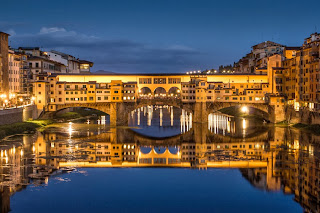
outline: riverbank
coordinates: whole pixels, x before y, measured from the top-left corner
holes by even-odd
[[[20,122],[11,124],[3,125],[0,126],[0,139],[2,139],[6,137],[11,135],[20,134],[26,132],[31,132],[35,131],[39,128],[41,128],[53,123],[53,121],[51,120],[31,120],[33,121]]]
[[[307,124],[298,123],[291,126],[300,130],[304,130],[307,131],[316,135],[320,135],[320,124],[306,125]]]

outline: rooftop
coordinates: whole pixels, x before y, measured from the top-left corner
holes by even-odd
[[[51,77],[52,76],[64,76],[62,75],[71,76],[194,76],[198,74],[194,74],[176,73],[105,73],[107,74],[101,73],[91,73],[81,74],[59,73],[52,73]],[[207,74],[209,75],[203,74],[199,74],[202,76],[226,76],[230,75],[243,76],[265,76],[266,74],[246,73],[217,73],[213,74]]]

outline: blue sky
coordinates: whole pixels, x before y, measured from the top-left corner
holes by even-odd
[[[14,47],[23,46],[39,46],[46,50],[56,49],[94,62],[93,70],[101,69],[118,72],[182,72],[201,69],[216,68],[220,65],[233,63],[250,51],[252,45],[267,40],[271,40],[289,46],[301,45],[304,39],[316,30],[320,31],[320,0],[310,0],[306,2],[295,0],[271,0],[267,1],[251,0],[226,0],[222,1],[208,0],[108,0],[75,1],[69,0],[41,1],[37,0],[27,1],[16,0],[3,2],[0,8],[0,31],[11,33],[10,45]]]

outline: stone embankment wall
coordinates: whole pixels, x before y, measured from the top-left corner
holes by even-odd
[[[22,108],[16,108],[10,109],[0,110],[0,125],[10,124],[35,119],[37,118],[37,110],[35,105],[29,105],[31,106],[26,106]]]
[[[318,112],[311,111],[307,108],[300,108],[300,110],[298,111],[296,111],[292,108],[294,107],[287,107],[286,112],[286,117],[288,122],[291,123],[300,123],[308,125],[319,124],[320,124],[320,113]]]

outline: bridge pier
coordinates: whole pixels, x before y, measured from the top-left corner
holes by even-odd
[[[269,105],[268,111],[269,117],[270,122],[273,123],[278,123],[286,120],[286,114],[285,105]]]
[[[194,113],[193,122],[198,123],[207,123],[208,121],[208,115],[207,111],[206,102],[198,102],[194,104]]]
[[[110,114],[109,112],[110,118],[110,126],[127,126],[128,124],[128,120],[129,114],[134,108],[135,103],[124,103],[121,102],[117,103],[112,103],[110,106]]]

